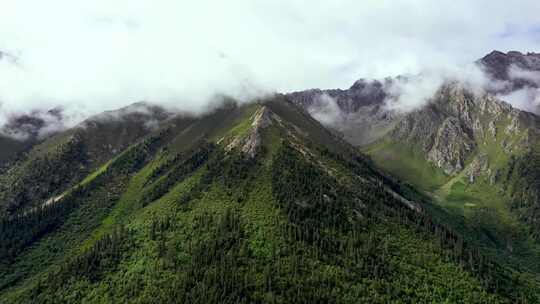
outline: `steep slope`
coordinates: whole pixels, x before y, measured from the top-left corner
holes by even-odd
[[[229,103],[201,117],[175,117],[113,157],[105,164],[65,191],[57,201],[1,222],[0,299],[4,302],[49,302],[222,303],[257,302],[290,303],[424,302],[505,303],[538,301],[538,285],[528,274],[515,271],[490,260],[448,228],[435,222],[425,210],[430,207],[417,192],[384,175],[352,147],[281,95],[239,107]]]
[[[11,124],[6,127],[21,132],[21,128],[25,128],[24,132],[30,132],[31,137],[23,141],[10,138],[0,139],[11,146],[2,147],[11,158],[15,153],[18,157],[6,163],[0,175],[0,218],[22,212],[27,208],[33,208],[62,193],[66,189],[134,143],[157,128],[161,122],[165,121],[171,115],[161,108],[139,103],[116,111],[106,112],[100,115],[90,118],[74,128],[49,137],[44,141],[38,139],[37,135],[45,126],[45,122],[30,120],[34,123],[19,123],[16,127]]]
[[[2,148],[0,151],[0,172],[3,172],[8,167],[10,162],[14,160],[19,155],[30,149],[35,143],[31,141],[24,141],[18,140],[8,136],[0,135],[0,145]]]
[[[450,222],[477,244],[486,248],[502,260],[533,268],[539,273],[540,246],[538,242],[540,234],[540,188],[538,184],[538,162],[540,150],[540,121],[539,116],[514,108],[492,94],[507,94],[525,88],[535,88],[534,79],[538,77],[538,53],[494,52],[477,61],[496,82],[485,93],[473,92],[457,82],[448,82],[438,90],[425,107],[407,114],[394,114],[384,107],[385,100],[374,98],[372,103],[359,99],[351,99],[357,106],[349,106],[350,112],[341,106],[344,115],[328,126],[344,133],[344,138],[370,155],[378,165],[392,174],[422,190],[447,211],[454,215]],[[288,95],[294,102],[310,110],[317,103],[318,95],[313,95],[310,100],[305,100],[307,95],[300,92]],[[354,121],[366,121],[368,126],[349,121],[348,117],[357,117]],[[376,104],[378,110],[370,111],[370,104]],[[315,118],[317,113],[311,111]],[[304,100],[297,98],[303,96]]]
[[[19,156],[41,141],[45,138],[54,134],[59,126],[62,122],[62,112],[58,109],[54,109],[46,112],[38,111],[34,111],[28,114],[12,115],[5,124],[0,127],[0,145],[3,149],[0,149],[0,168],[6,167]]]
[[[422,109],[406,115],[387,136],[393,141],[404,141],[419,148],[427,160],[443,170],[448,176],[463,170],[471,157],[479,158],[479,154],[486,153],[494,163],[497,157],[504,157],[525,152],[533,148],[539,134],[539,120],[537,116],[513,108],[509,105],[486,94],[482,95],[476,95],[457,84],[450,84],[441,88],[433,98],[432,102]],[[496,163],[491,168],[487,168],[484,173],[491,171],[489,178],[497,180]],[[469,174],[472,182],[477,172],[472,170]]]
[[[372,156],[376,163],[406,181],[423,190],[448,211],[457,216],[453,221],[462,223],[463,233],[480,246],[484,247],[501,260],[527,267],[538,273],[537,262],[540,256],[538,221],[539,189],[536,177],[538,165],[540,118],[533,114],[518,110],[489,95],[476,95],[454,85],[443,87],[434,98],[433,102],[425,108],[407,115],[397,126],[377,143],[364,149]]]

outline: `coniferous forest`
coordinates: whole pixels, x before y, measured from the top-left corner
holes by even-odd
[[[156,304],[160,303],[209,304],[265,303],[270,304],[540,304],[540,0],[503,0],[285,1],[236,0],[154,1],[149,0],[79,1],[0,0],[0,304]]]
[[[59,201],[5,214],[0,225],[0,288],[2,303],[79,303],[83,302],[178,303],[406,303],[438,302],[457,303],[538,303],[538,284],[530,274],[500,262],[468,241],[459,230],[430,212],[429,200],[414,189],[377,170],[369,159],[357,152],[303,113],[282,101],[260,105],[219,109],[220,115],[233,115],[231,133],[217,133],[222,140],[212,141],[212,129],[207,129],[206,139],[188,142],[170,126],[133,145],[77,182],[67,185]],[[250,138],[250,132],[258,132],[260,143],[253,157],[233,145],[235,138]],[[256,114],[272,109],[272,123],[263,129],[242,128],[245,119],[251,123]],[[202,118],[188,128],[210,128]],[[76,152],[56,152],[49,157],[68,157]],[[285,105],[288,112],[286,120],[274,118],[282,113]],[[305,129],[304,134],[292,127],[293,122]],[[335,142],[330,147],[320,143],[326,141]]]

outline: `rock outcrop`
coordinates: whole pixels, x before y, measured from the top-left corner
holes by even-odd
[[[482,174],[487,173],[487,175],[491,175],[491,170],[489,167],[488,155],[485,153],[479,153],[473,160],[466,170],[466,175],[470,183],[474,183],[478,177],[480,177]]]
[[[272,124],[274,119],[277,119],[275,114],[265,106],[263,106],[257,110],[250,119],[252,120],[250,128],[246,134],[241,134],[234,137],[230,143],[226,147],[227,152],[236,148],[252,158],[256,156],[258,150],[262,143],[261,134],[262,131]]]
[[[431,149],[427,154],[427,159],[438,167],[442,169],[445,173],[449,175],[457,172],[463,170],[467,158],[471,153],[476,145],[466,132],[457,118],[453,117],[447,117],[439,128],[434,140],[434,143]]]
[[[258,149],[261,144],[261,131],[266,128],[272,124],[272,117],[273,113],[265,106],[263,106],[255,113],[253,119],[249,133],[245,139],[241,151],[254,158]]]

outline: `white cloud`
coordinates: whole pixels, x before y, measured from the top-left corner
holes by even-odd
[[[518,67],[519,66],[511,65],[508,71],[509,73],[509,77],[513,79],[519,79],[526,80],[540,86],[540,71],[537,71],[525,70]]]
[[[427,104],[443,84],[451,82],[457,82],[475,94],[482,94],[488,89],[492,89],[506,85],[504,82],[498,81],[491,79],[482,71],[478,65],[471,63],[464,65],[441,65],[435,68],[430,68],[423,70],[420,74],[396,78],[387,86],[386,90],[389,95],[385,102],[386,108],[401,113],[409,112],[420,108]]]
[[[524,80],[528,82],[523,88],[504,94],[499,94],[498,97],[503,100],[511,104],[513,107],[533,113],[540,114],[540,87],[540,71],[525,70],[515,65],[511,65],[508,71],[510,79],[515,80]],[[530,87],[529,85],[537,86],[535,87]]]
[[[11,120],[7,128],[0,128],[0,135],[8,136],[18,140],[26,140],[32,135],[42,138],[61,130],[65,130],[66,125],[69,121],[69,117],[62,119],[53,113],[49,112],[31,111],[30,114],[34,121],[33,123],[29,121],[21,120]],[[6,123],[9,119],[9,115],[5,115]]]
[[[154,101],[187,110],[201,110],[216,93],[230,94],[244,99],[265,92],[298,90],[314,87],[330,88],[347,86],[360,77],[379,78],[401,74],[416,74],[426,70],[444,70],[473,61],[493,49],[540,50],[540,39],[529,28],[537,24],[540,2],[535,0],[520,1],[519,5],[500,0],[469,1],[465,0],[333,1],[261,1],[253,0],[221,1],[201,0],[197,1],[103,0],[88,1],[56,0],[46,1],[18,0],[3,2],[0,14],[0,48],[18,57],[17,64],[7,60],[0,60],[0,115],[37,108],[43,111],[61,104],[71,117],[80,117],[120,107],[141,100]],[[404,89],[405,96],[425,96],[435,83],[422,82],[417,90]]]
[[[395,80],[388,89],[389,96],[386,101],[386,107],[390,110],[396,111],[400,113],[404,113],[415,110],[420,108],[429,102],[429,100],[444,82],[444,79],[438,73],[433,75],[422,75],[405,78],[400,78]]]
[[[324,93],[318,96],[317,95],[315,102],[308,108],[308,112],[317,120],[322,124],[328,126],[332,126],[336,127],[343,122],[344,118],[344,114],[341,110],[335,99]]]
[[[513,107],[530,112],[540,114],[540,89],[528,87],[525,87],[521,89],[511,92],[507,94],[498,96],[501,99],[511,104]]]

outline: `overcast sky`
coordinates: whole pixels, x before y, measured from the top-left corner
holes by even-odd
[[[37,107],[45,109],[62,104],[70,111],[90,114],[116,108],[141,100],[159,101],[187,109],[199,109],[208,97],[218,92],[243,97],[274,91],[284,92],[315,87],[328,88],[345,88],[361,77],[377,78],[407,73],[417,73],[423,69],[465,64],[475,60],[494,49],[540,52],[540,1],[474,0],[345,1],[243,0],[220,1],[98,0],[87,1],[71,0],[23,0],[9,1],[5,0],[0,11],[0,49],[12,55],[0,59],[0,115]]]

